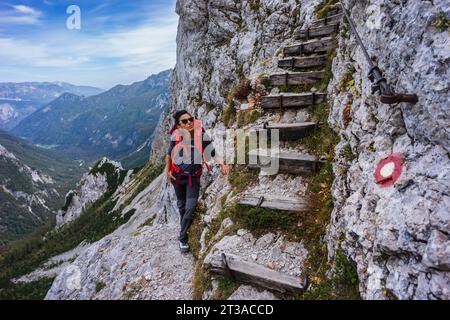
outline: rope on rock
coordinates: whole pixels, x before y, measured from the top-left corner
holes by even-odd
[[[390,86],[387,81],[383,76],[381,71],[378,66],[374,64],[367,51],[365,47],[347,10],[341,1],[342,10],[349,24],[350,28],[354,34],[357,42],[362,49],[365,57],[369,64],[370,68],[368,75],[369,80],[373,83],[372,88],[372,95],[376,92],[380,92],[380,101],[385,104],[396,104],[402,102],[408,102],[414,104],[418,102],[418,98],[416,94],[396,93]]]

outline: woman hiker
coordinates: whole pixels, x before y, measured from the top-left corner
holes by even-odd
[[[222,160],[216,155],[210,139],[201,125],[201,121],[192,117],[185,109],[174,113],[174,125],[170,131],[171,139],[166,157],[166,175],[174,187],[177,199],[177,204],[180,214],[181,231],[178,239],[180,243],[180,251],[183,253],[189,252],[188,237],[187,233],[192,223],[198,199],[200,188],[200,177],[202,173],[202,164],[204,163],[209,172],[208,157],[210,154],[216,163],[220,164],[223,174],[227,175],[229,172],[229,166],[224,164]]]

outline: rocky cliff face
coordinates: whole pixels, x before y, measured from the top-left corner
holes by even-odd
[[[56,217],[56,227],[60,227],[65,224],[78,218],[87,207],[96,201],[107,192],[109,186],[108,182],[119,177],[123,169],[120,163],[103,158],[102,160],[97,163],[91,172],[84,174],[76,189],[69,192],[66,196],[66,201],[64,207],[57,212]],[[104,167],[109,167],[111,171],[101,170],[97,170]]]
[[[449,38],[448,31],[441,32],[435,26],[442,12],[448,14],[450,7],[443,2],[407,2],[401,5],[393,1],[363,3],[345,0],[370,55],[375,56],[380,67],[397,92],[415,92],[419,97],[419,104],[382,105],[376,96],[371,94],[371,84],[367,77],[368,65],[347,26],[340,33],[336,57],[333,64],[333,77],[328,89],[332,106],[328,124],[339,134],[341,140],[335,151],[334,171],[336,178],[332,190],[335,207],[328,229],[327,240],[330,259],[339,243],[357,264],[361,295],[367,299],[381,299],[394,296],[401,299],[449,299],[449,293],[449,199],[449,85]],[[172,82],[172,110],[185,108],[205,120],[207,127],[223,129],[223,124],[217,120],[218,107],[208,112],[208,102],[225,108],[227,90],[238,81],[238,68],[250,79],[261,72],[269,73],[273,64],[271,59],[278,48],[291,37],[293,28],[309,24],[313,16],[312,12],[318,1],[285,2],[261,1],[258,10],[252,11],[252,1],[209,3],[195,6],[188,1],[178,1],[177,11],[180,16],[177,67]],[[375,183],[373,175],[378,162],[394,153],[401,153],[404,158],[404,169],[399,181],[393,187],[383,188]],[[302,117],[288,112],[283,118],[289,122]],[[226,47],[220,45],[221,41],[228,42]],[[295,19],[295,13],[299,9],[300,15]]]
[[[366,75],[369,69],[361,50],[356,44],[354,36],[339,38],[339,46],[333,66],[333,80],[327,89],[331,95],[333,107],[328,122],[340,135],[341,141],[337,147],[334,169],[336,173],[333,191],[335,207],[328,231],[328,245],[331,253],[339,239],[350,257],[357,262],[362,296],[367,299],[381,299],[390,293],[401,299],[450,299],[449,250],[450,246],[449,149],[450,137],[448,127],[450,113],[449,104],[450,99],[448,82],[450,57],[448,31],[441,32],[434,26],[441,12],[449,13],[450,7],[445,1],[426,2],[408,1],[400,5],[394,1],[376,1],[364,2],[344,1],[351,9],[352,16],[371,56],[376,56],[380,67],[397,92],[415,92],[419,97],[419,102],[414,105],[402,103],[396,106],[383,105],[371,93],[371,84]],[[378,162],[394,153],[402,154],[404,158],[404,165],[401,177],[394,186],[383,188],[375,183],[373,175]],[[346,159],[345,152],[353,154]],[[343,115],[347,107],[348,116]]]
[[[400,5],[393,1],[372,1],[363,3],[344,1],[351,11],[358,29],[371,55],[376,55],[380,66],[397,91],[408,91],[418,93],[419,104],[381,105],[377,97],[371,94],[367,63],[345,23],[341,28],[332,69],[333,74],[327,89],[331,108],[328,123],[341,139],[334,150],[327,150],[334,155],[333,168],[335,179],[331,189],[334,205],[326,233],[318,241],[327,245],[329,262],[327,274],[332,278],[340,252],[356,264],[360,296],[365,299],[449,299],[449,189],[448,83],[448,32],[440,32],[432,25],[441,11],[448,12],[450,8],[443,2],[406,2]],[[226,298],[221,278],[205,279],[204,265],[214,259],[212,255],[223,252],[291,276],[304,275],[314,252],[310,252],[307,239],[293,237],[278,230],[257,233],[243,227],[237,216],[226,216],[225,207],[234,203],[240,194],[271,194],[294,198],[306,198],[310,179],[281,173],[274,177],[258,175],[240,189],[214,167],[212,174],[202,176],[201,208],[191,231],[201,241],[193,249],[196,258],[179,254],[177,246],[178,218],[173,188],[162,175],[150,180],[150,165],[136,173],[130,173],[114,194],[114,211],[119,209],[122,214],[132,213],[129,220],[104,238],[76,251],[76,259],[60,272],[47,295],[48,299],[101,299]],[[290,1],[200,1],[178,0],[176,10],[180,17],[177,40],[177,65],[172,74],[170,112],[184,108],[201,119],[218,136],[228,128],[260,128],[265,121],[283,122],[308,121],[308,111],[298,110],[260,114],[248,121],[228,121],[224,115],[231,109],[257,108],[261,95],[277,93],[277,88],[270,90],[261,81],[262,76],[276,71],[281,47],[294,41],[292,35],[296,29],[306,27],[314,18],[314,9],[322,2],[318,0]],[[393,153],[403,157],[403,169],[399,180],[392,187],[383,187],[374,181],[374,172],[378,163]],[[160,124],[153,141],[151,158],[153,165],[163,160],[172,119],[168,115]],[[275,299],[279,295],[251,286],[234,286],[230,298]],[[244,101],[229,95],[243,77],[251,81],[250,95]],[[303,145],[282,147],[303,150]],[[313,286],[320,285],[320,279],[312,279]]]

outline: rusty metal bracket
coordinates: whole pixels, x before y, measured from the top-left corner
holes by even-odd
[[[387,81],[383,76],[381,71],[377,65],[373,62],[368,53],[360,37],[352,20],[343,3],[341,3],[342,10],[349,24],[351,30],[354,34],[358,44],[361,48],[364,55],[370,67],[368,74],[369,80],[374,83],[372,87],[372,94],[379,91],[380,97],[380,101],[385,104],[396,104],[401,102],[416,103],[418,102],[418,96],[414,94],[397,93],[392,89]]]

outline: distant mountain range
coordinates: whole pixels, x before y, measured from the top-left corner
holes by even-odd
[[[98,94],[104,91],[98,88],[86,86],[79,86],[61,82],[32,82],[14,83],[8,82],[6,83],[0,83],[0,129],[8,130],[11,129],[27,116],[46,104],[52,101],[60,96],[64,93],[70,93],[82,96],[89,96]]]
[[[11,132],[36,144],[60,151],[75,159],[83,159],[89,161],[93,161],[104,156],[117,160],[125,160],[124,167],[144,164],[148,158],[150,150],[149,140],[162,114],[168,110],[169,86],[170,69],[149,77],[145,80],[128,85],[118,85],[107,91],[97,95],[87,97],[83,97],[70,93],[66,93],[44,106],[20,122]]]
[[[17,239],[32,232],[38,227],[48,223],[50,217],[54,217],[55,212],[64,204],[65,195],[76,183],[88,169],[83,162],[70,160],[57,152],[36,147],[31,145],[27,142],[0,131],[0,247],[5,241]]]

